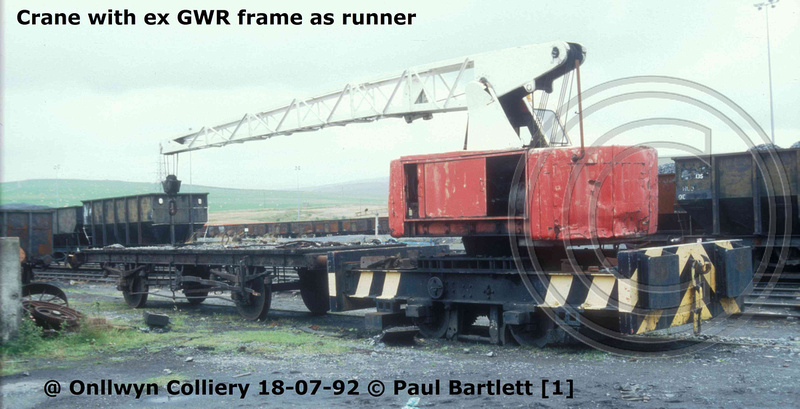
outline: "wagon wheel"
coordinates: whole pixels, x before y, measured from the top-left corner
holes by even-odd
[[[432,306],[430,310],[430,316],[426,317],[416,317],[412,319],[413,323],[419,328],[420,332],[425,338],[436,339],[444,337],[450,326],[451,314],[452,314],[451,310],[444,308],[444,305],[437,303]]]
[[[305,305],[313,315],[318,315],[325,314],[330,308],[330,302],[327,275],[324,271],[318,271],[302,270],[298,272],[300,283],[300,290],[301,296]]]
[[[539,310],[533,314],[531,322],[526,324],[512,325],[508,325],[509,330],[514,339],[522,346],[529,346],[541,348],[548,344],[551,338],[551,332],[558,329],[555,323],[543,311]]]
[[[209,293],[209,292],[202,284],[191,282],[184,284],[184,293],[186,297],[189,304],[194,305],[198,305],[205,301]],[[187,290],[189,291],[187,294]]]
[[[38,325],[50,329],[74,329],[78,327],[79,321],[83,318],[83,314],[66,306],[42,302],[31,301],[22,303],[31,314],[32,314]]]
[[[71,254],[67,256],[66,263],[71,269],[76,271],[80,268],[82,264],[79,260],[74,254]]]
[[[68,306],[68,300],[66,294],[59,288],[53,285],[42,283],[30,283],[32,284],[27,284],[22,287],[22,293],[23,301],[35,301],[46,302],[64,306]]]
[[[192,305],[197,305],[205,301],[209,293],[207,286],[194,282],[183,282],[183,290],[188,302]],[[209,268],[197,267],[184,275],[198,277],[202,279],[209,279],[210,275]]]
[[[122,291],[125,301],[130,308],[142,308],[146,303],[148,295],[147,293],[149,289],[145,278],[137,274],[125,280],[125,285]]]
[[[237,309],[241,316],[248,320],[253,321],[263,319],[267,316],[271,303],[271,285],[266,284],[263,277],[247,282],[245,285],[253,290],[255,294],[249,293],[243,296],[237,291],[233,291],[233,298],[236,305]]]

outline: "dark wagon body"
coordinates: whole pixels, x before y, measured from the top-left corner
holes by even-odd
[[[67,254],[89,245],[89,237],[85,230],[83,210],[83,206],[72,206],[53,209],[53,252],[54,256],[57,260],[65,258]]]
[[[666,216],[679,223],[682,237],[691,241],[700,238],[735,238],[753,249],[753,262],[756,280],[753,295],[770,294],[764,291],[768,284],[785,299],[791,299],[800,294],[800,212],[798,200],[800,196],[800,148],[761,150],[700,156],[674,158],[676,172],[673,176],[675,181],[673,190],[665,185],[660,185],[660,196],[671,195],[675,197],[677,206],[675,213]]]
[[[798,197],[800,193],[800,148],[790,149],[767,150],[694,157],[674,158],[676,169],[676,194],[677,204],[690,215],[699,228],[712,235],[738,236],[767,236],[770,231],[770,223],[774,221],[774,235],[788,234],[797,237],[800,233],[800,213],[798,209]]]
[[[208,221],[207,193],[191,193],[170,196],[163,194],[151,194],[90,200],[83,201],[83,214],[91,246],[105,246],[115,244],[131,246],[176,243],[182,242],[189,238],[194,231]]]
[[[51,209],[39,209],[35,210],[0,210],[0,237],[19,237],[20,246],[26,254],[26,261],[35,264],[46,264],[50,262],[53,249],[53,221]]]
[[[28,258],[35,265],[46,265],[53,261],[64,261],[69,254],[83,248],[121,244],[128,247],[135,246],[178,243],[184,242],[199,227],[205,224],[208,218],[206,193],[170,195],[152,194],[89,200],[83,201],[83,206],[72,206],[59,208],[27,209],[0,209],[1,220],[0,235],[10,237],[19,237],[21,246]]]

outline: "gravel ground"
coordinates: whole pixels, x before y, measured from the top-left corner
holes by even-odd
[[[736,328],[721,343],[693,353],[666,358],[638,358],[614,355],[581,346],[534,349],[418,339],[413,346],[386,346],[363,328],[362,312],[314,317],[307,314],[298,295],[289,293],[274,296],[273,310],[261,329],[236,319],[234,308],[221,300],[209,300],[197,308],[165,299],[148,302],[147,310],[185,314],[189,333],[193,322],[223,318],[225,323],[212,328],[216,336],[238,330],[265,331],[277,326],[309,336],[298,329],[314,328],[311,334],[327,344],[341,345],[344,352],[328,353],[294,351],[289,353],[255,352],[244,346],[229,351],[179,342],[156,349],[142,348],[72,360],[42,359],[32,363],[28,371],[1,377],[2,407],[26,408],[31,407],[153,407],[167,404],[173,407],[376,407],[401,408],[409,402],[411,384],[439,384],[438,393],[421,395],[416,407],[568,407],[585,408],[640,407],[663,408],[790,408],[800,406],[800,327],[797,320],[743,318],[725,324]],[[74,396],[69,391],[71,381],[96,382],[107,379],[117,383],[137,383],[160,376],[158,394],[139,396]],[[170,395],[164,387],[173,377],[177,381],[211,380],[215,384],[250,384],[244,399],[236,388],[231,395]],[[85,306],[98,302],[122,303],[121,297],[110,284],[61,284],[74,304]],[[450,394],[450,381],[460,381],[465,392],[467,383],[482,384],[499,380],[504,383],[530,382],[532,396],[483,394]],[[272,389],[275,380],[291,386],[318,379],[320,387],[314,395],[286,390],[277,396]],[[115,322],[135,322],[142,312],[120,308],[101,313]],[[59,381],[63,392],[50,399],[42,391],[47,380]],[[368,383],[381,380],[385,387],[381,397],[370,396]],[[563,392],[568,392],[567,379],[572,381],[572,398],[555,395],[557,379]],[[396,382],[403,381],[408,385],[395,394]],[[546,379],[548,397],[542,398],[542,382]],[[270,395],[259,394],[263,380]],[[357,383],[357,395],[346,393]],[[344,388],[342,395],[333,393]]]

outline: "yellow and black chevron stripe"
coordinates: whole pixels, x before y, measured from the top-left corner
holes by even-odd
[[[355,292],[352,296],[354,298],[374,298],[388,300],[394,298],[397,294],[400,282],[401,272],[397,271],[381,271],[377,272],[369,271],[361,271],[359,277],[357,286]]]
[[[336,311],[343,311],[374,307],[375,305],[374,300],[393,300],[398,293],[401,277],[401,272],[397,271],[351,271],[348,275],[357,274],[357,281],[355,286],[350,285],[349,288],[341,288],[337,287],[336,273],[328,273],[329,294],[332,304],[337,306]]]
[[[741,295],[752,279],[752,262],[749,248],[742,247],[731,241],[716,241],[654,248],[620,253],[620,271],[622,275],[629,273],[629,278],[620,279],[620,317],[622,332],[636,334],[693,323],[697,331],[701,321],[710,319],[720,314],[738,314],[742,308],[742,299]],[[660,267],[662,271],[652,271]]]

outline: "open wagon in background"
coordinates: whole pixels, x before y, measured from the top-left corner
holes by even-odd
[[[183,243],[200,227],[208,221],[208,193],[191,193],[171,195],[160,193],[150,194],[89,200],[83,201],[83,215],[90,246],[99,247],[115,244],[134,246]]]
[[[25,252],[25,262],[35,266],[49,265],[52,260],[53,246],[53,209],[0,209],[0,237],[18,237],[21,249]]]
[[[800,307],[797,298],[800,294],[800,148],[752,150],[744,152],[727,153],[701,156],[673,158],[675,167],[673,191],[662,191],[661,195],[672,195],[677,200],[675,213],[666,216],[677,222],[682,238],[687,241],[712,238],[721,239],[736,239],[753,249],[754,286],[748,304],[772,307]]]

